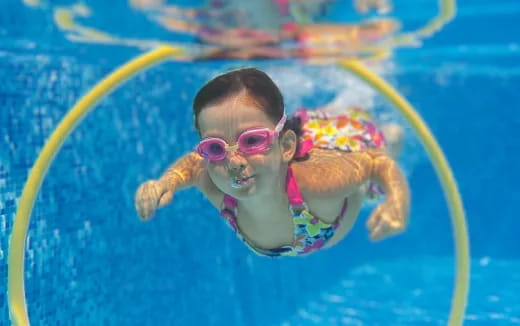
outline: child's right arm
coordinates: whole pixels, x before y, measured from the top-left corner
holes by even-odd
[[[159,180],[149,180],[140,185],[135,196],[135,206],[139,216],[142,220],[147,220],[155,214],[155,210],[165,205],[170,203],[175,192],[182,189],[193,186],[197,186],[208,198],[214,205],[218,203],[220,199],[220,192],[209,178],[205,166],[205,160],[200,157],[197,153],[189,153],[179,159],[166,170]]]

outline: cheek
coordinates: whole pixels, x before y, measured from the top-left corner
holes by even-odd
[[[249,157],[248,161],[251,166],[256,169],[260,169],[275,172],[279,169],[282,161],[280,155],[274,151],[266,153],[257,155],[253,155]]]
[[[224,164],[222,163],[209,163],[207,167],[207,170],[210,177],[214,182],[226,178],[227,174],[227,170]]]
[[[260,167],[268,165],[270,160],[269,160],[267,156],[262,154],[256,154],[258,155],[253,155],[249,156],[248,160],[247,160],[249,165],[250,165],[253,167]]]

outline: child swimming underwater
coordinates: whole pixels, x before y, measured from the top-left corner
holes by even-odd
[[[385,138],[363,111],[354,109],[341,115],[332,116],[325,112],[301,110],[290,118],[286,118],[282,96],[278,88],[266,74],[254,68],[247,68],[220,75],[203,86],[194,99],[195,126],[202,139],[195,151],[180,158],[158,179],[144,182],[136,192],[135,203],[138,214],[144,221],[152,217],[157,209],[171,202],[176,191],[192,186],[197,187],[221,213],[222,217],[251,250],[260,255],[271,257],[304,255],[334,245],[344,238],[354,224],[366,195],[380,188],[386,195],[383,201],[374,209],[367,223],[371,239],[376,241],[403,231],[407,225],[410,200],[408,185],[397,164],[383,148]]]

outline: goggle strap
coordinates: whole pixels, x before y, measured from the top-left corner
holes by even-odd
[[[275,127],[274,131],[277,136],[281,131],[282,131],[284,126],[286,122],[286,117],[285,110],[282,116],[282,117],[278,123]]]

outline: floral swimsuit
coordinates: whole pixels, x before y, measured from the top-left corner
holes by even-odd
[[[314,147],[339,150],[348,152],[361,151],[370,148],[382,148],[384,144],[383,134],[376,128],[368,114],[357,108],[351,108],[344,114],[333,116],[323,111],[317,110],[299,110],[295,115],[301,119],[303,130],[298,156],[302,157]],[[302,196],[290,166],[287,171],[286,190],[289,202],[289,208],[293,216],[294,236],[292,244],[272,249],[258,248],[244,237],[239,229],[237,222],[237,200],[226,193],[222,206],[221,214],[240,239],[253,251],[259,255],[271,257],[304,255],[318,250],[323,247],[334,234],[348,210],[348,197],[344,201],[342,210],[334,223],[328,224],[311,214]],[[382,193],[376,185],[370,185],[369,190],[369,197],[373,198]]]

